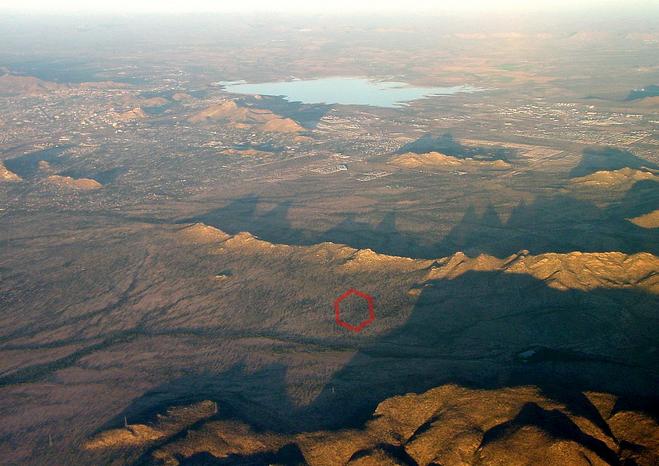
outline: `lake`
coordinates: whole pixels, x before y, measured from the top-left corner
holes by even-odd
[[[436,87],[418,87],[399,82],[389,82],[373,81],[365,78],[347,77],[333,77],[309,80],[297,80],[265,83],[227,82],[220,83],[227,92],[241,94],[279,96],[283,97],[290,101],[312,104],[323,104],[364,105],[390,108],[404,106],[409,102],[429,97],[450,95],[462,92],[474,92],[480,89],[468,86]]]

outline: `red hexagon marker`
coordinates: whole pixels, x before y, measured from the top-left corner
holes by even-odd
[[[361,332],[365,327],[369,325],[375,320],[374,301],[373,297],[365,293],[359,291],[353,288],[351,288],[337,298],[334,302],[335,316],[335,320],[337,324],[345,328],[354,332]],[[368,318],[356,326],[350,324],[342,320],[340,315],[341,311],[341,302],[350,295],[355,295],[367,301],[368,309]]]

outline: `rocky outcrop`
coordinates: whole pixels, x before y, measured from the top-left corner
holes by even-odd
[[[628,220],[636,225],[640,227],[649,229],[654,228],[659,228],[659,210],[656,210],[640,216],[629,219]]]
[[[632,187],[635,182],[646,180],[659,181],[659,177],[652,172],[639,170],[630,168],[623,168],[618,170],[607,170],[597,171],[591,174],[581,177],[573,178],[570,183],[576,187],[606,188],[607,189],[628,189]]]
[[[263,464],[306,464],[314,466],[361,465],[520,465],[554,464],[597,465],[617,464],[624,460],[636,465],[651,466],[659,460],[658,424],[655,419],[639,412],[615,409],[616,397],[602,393],[587,392],[578,406],[573,403],[569,405],[550,399],[534,386],[483,390],[466,388],[455,385],[445,385],[420,394],[408,394],[383,400],[363,428],[310,432],[287,435],[254,430],[244,423],[233,420],[207,420],[181,435],[174,435],[190,425],[179,421],[157,422],[152,426],[140,426],[141,435],[133,433],[135,426],[112,430],[95,436],[84,445],[85,449],[116,448],[144,448],[157,438],[162,443],[149,454],[147,460],[154,464],[179,465],[194,457],[205,457],[211,460],[263,460]],[[210,406],[210,402],[202,402],[191,409],[197,413],[200,406]],[[169,411],[165,420],[174,416]]]
[[[268,121],[260,127],[262,130],[268,132],[277,132],[296,133],[304,130],[302,127],[290,118],[275,118]]]
[[[262,131],[296,133],[304,130],[300,125],[291,119],[280,116],[266,109],[260,109],[242,106],[232,100],[229,100],[209,107],[191,116],[188,120],[193,123],[199,123],[217,121],[226,121],[237,127],[248,127],[252,126]]]
[[[201,223],[197,223],[192,225],[184,227],[177,232],[178,236],[181,241],[185,242],[201,244],[205,244],[225,241],[231,236],[216,228]]]
[[[390,164],[395,165],[399,167],[411,169],[434,168],[483,168],[506,169],[512,167],[509,163],[502,160],[479,160],[471,158],[460,158],[437,152],[421,153],[406,153],[398,156],[391,160]]]
[[[211,120],[222,120],[224,119],[234,121],[243,121],[247,119],[249,114],[248,109],[238,107],[235,101],[226,101],[219,104],[213,105],[191,116],[188,120],[194,123],[203,122]]]
[[[528,275],[543,281],[550,287],[561,290],[574,289],[579,290],[633,288],[659,294],[659,257],[649,253],[626,254],[619,252],[585,253],[581,252],[532,254],[525,250],[504,259],[484,254],[472,258],[461,252],[436,260],[411,258],[381,254],[368,249],[357,249],[329,242],[311,246],[293,246],[269,243],[245,232],[230,236],[218,229],[198,223],[180,231],[183,239],[193,238],[200,243],[217,243],[222,248],[236,251],[247,255],[258,251],[274,255],[291,255],[300,260],[316,260],[321,257],[339,270],[353,272],[372,272],[380,270],[401,273],[425,271],[425,281],[456,278],[468,272],[497,272]]]
[[[543,281],[550,287],[563,290],[570,289],[589,290],[597,288],[639,288],[659,294],[659,258],[649,253],[639,253],[630,255],[618,252],[594,253],[571,252],[566,254],[548,253],[532,256],[526,250],[503,259],[483,254],[472,259],[460,252],[448,258],[440,259],[428,274],[428,279],[454,278],[471,271],[498,271],[517,274],[526,274]]]
[[[126,122],[127,121],[139,120],[147,118],[146,112],[140,107],[137,107],[132,109],[125,112],[120,113],[116,115],[117,120]]]
[[[156,441],[170,437],[182,429],[202,420],[213,416],[217,411],[217,405],[211,401],[204,401],[192,405],[169,408],[164,414],[158,414],[156,421],[149,425],[143,424],[129,424],[125,422],[124,428],[111,429],[103,432],[86,442],[83,448],[91,450],[111,448],[144,447],[149,445]]]
[[[20,181],[23,179],[21,177],[7,169],[1,161],[0,164],[0,181],[11,182],[15,182]]]
[[[66,188],[85,191],[96,190],[101,188],[104,186],[97,181],[89,178],[73,178],[68,176],[52,175],[46,178],[47,182],[56,186]]]

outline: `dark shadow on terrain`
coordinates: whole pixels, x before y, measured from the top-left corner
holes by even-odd
[[[271,425],[281,425],[283,430],[293,430],[295,426],[280,415],[294,410],[287,394],[285,379],[287,367],[275,364],[253,371],[247,370],[244,365],[239,364],[220,374],[204,373],[191,373],[187,376],[179,377],[159,386],[136,399],[116,417],[99,428],[97,432],[123,426],[124,416],[130,424],[149,424],[157,421],[157,414],[165,412],[168,407],[186,405],[205,400],[212,400],[218,403],[219,410],[217,418],[226,419],[239,419],[249,423],[255,429],[272,429]]]
[[[220,374],[190,374],[166,384],[136,400],[107,427],[120,426],[125,414],[131,423],[142,422],[168,406],[208,399],[218,401],[221,415],[242,419],[257,429],[288,433],[313,430],[361,426],[371,415],[379,402],[392,396],[413,392],[417,393],[448,383],[479,389],[494,389],[529,385],[539,387],[544,395],[566,405],[571,412],[586,417],[609,434],[606,422],[582,392],[590,390],[620,395],[619,406],[645,411],[659,419],[657,394],[659,354],[652,349],[656,347],[658,296],[626,290],[560,291],[547,287],[545,283],[528,276],[494,272],[472,272],[451,280],[437,280],[425,287],[409,318],[404,324],[381,337],[367,340],[358,353],[340,370],[335,373],[310,406],[296,407],[287,396],[286,366],[274,365],[252,373],[239,366]],[[547,430],[561,428],[565,420],[556,415],[533,412],[517,422],[529,422],[530,417]],[[564,435],[579,435],[568,429]],[[369,339],[367,331],[358,338]]]
[[[115,74],[108,73],[107,69],[97,63],[81,58],[76,58],[64,59],[60,57],[56,59],[26,59],[22,57],[2,64],[8,66],[14,74],[28,76],[33,76],[42,80],[54,82],[62,84],[77,84],[85,82],[97,82],[110,81],[126,83],[135,85],[144,83],[144,79],[138,77]]]
[[[72,146],[65,145],[51,148],[29,153],[15,158],[5,160],[4,164],[6,168],[23,178],[28,179],[36,177],[40,175],[39,164],[40,161],[48,162],[52,168],[57,169],[68,162],[68,157],[61,154]],[[115,167],[106,170],[75,168],[68,169],[58,172],[58,175],[76,178],[88,178],[93,179],[104,185],[114,182],[118,177],[128,171],[123,167]]]
[[[247,150],[252,149],[267,152],[277,153],[281,153],[285,148],[276,145],[271,142],[265,142],[267,143],[253,144],[248,143],[240,144],[233,145],[233,149],[240,150]]]
[[[604,429],[606,424],[582,392],[588,390],[614,393],[633,400],[638,408],[652,411],[658,417],[656,391],[659,376],[655,369],[659,363],[659,355],[651,349],[657,345],[651,329],[657,325],[656,310],[659,306],[659,296],[624,290],[558,291],[531,277],[497,272],[471,272],[452,280],[438,280],[425,287],[407,323],[365,347],[341,370],[337,372],[313,404],[301,413],[309,421],[323,418],[322,428],[338,428],[347,424],[358,425],[368,419],[379,401],[398,394],[423,391],[447,383],[455,383],[467,387],[491,389],[528,385],[539,386],[546,396],[566,404],[573,412],[585,416]]]
[[[635,89],[629,92],[629,93],[625,100],[630,101],[644,98],[648,97],[652,97],[659,96],[659,85],[652,84],[640,89]]]
[[[428,248],[417,243],[423,239],[420,235],[408,235],[397,230],[395,223],[397,212],[388,212],[375,227],[366,222],[361,222],[356,219],[358,213],[348,213],[345,218],[332,228],[324,232],[311,231],[293,228],[288,219],[288,211],[294,204],[289,200],[282,201],[266,212],[257,213],[257,206],[263,201],[257,196],[251,195],[231,201],[225,206],[197,217],[180,220],[179,223],[201,222],[218,228],[230,234],[247,231],[263,239],[271,242],[295,245],[311,245],[326,241],[345,244],[358,248],[370,248],[379,252],[416,257],[432,257],[433,247]]]
[[[344,244],[360,249],[370,248],[376,251],[396,255],[404,255],[409,252],[413,256],[422,255],[423,246],[418,243],[421,237],[399,231],[396,226],[396,212],[387,212],[379,223],[373,226],[367,222],[356,221],[356,214],[350,213],[338,224],[317,236],[318,242],[330,242]],[[313,240],[308,244],[313,244]]]
[[[322,104],[305,104],[301,102],[293,101],[289,101],[282,97],[276,96],[262,96],[258,99],[254,98],[247,98],[244,100],[256,108],[269,110],[274,113],[293,120],[308,130],[315,128],[320,120],[332,109],[332,105]]]
[[[395,459],[400,466],[417,466],[416,460],[412,459],[402,446],[396,446],[388,444],[379,444],[371,449],[357,451],[349,460],[349,462],[355,461],[373,454],[375,450],[379,450],[387,454],[391,459]]]
[[[651,211],[659,204],[659,182],[643,181],[635,184],[622,199],[603,209],[590,202],[565,195],[538,198],[530,204],[523,202],[516,206],[507,220],[503,222],[492,204],[479,214],[474,206],[468,206],[461,220],[443,237],[433,237],[432,232],[412,232],[400,230],[395,223],[399,215],[406,215],[403,211],[386,211],[376,225],[357,219],[358,213],[347,213],[345,218],[328,230],[321,232],[293,228],[287,218],[293,202],[289,200],[282,201],[268,211],[259,213],[256,208],[262,200],[257,195],[236,199],[225,206],[197,217],[182,220],[181,222],[202,222],[216,227],[231,234],[247,231],[271,242],[298,245],[311,245],[326,241],[344,244],[357,248],[369,248],[381,253],[410,257],[434,258],[446,256],[460,250],[472,256],[482,253],[505,257],[525,249],[532,253],[581,251],[586,252],[620,251],[625,253],[648,252],[659,255],[659,231],[655,229],[644,229],[626,220]]]
[[[127,172],[127,169],[122,167],[117,167],[111,169],[99,171],[92,170],[76,169],[66,170],[57,174],[61,176],[66,176],[74,178],[89,178],[95,180],[104,185],[114,182],[118,177]]]
[[[181,466],[253,466],[276,465],[299,466],[307,464],[300,450],[295,444],[288,444],[275,452],[271,452],[249,455],[231,455],[226,458],[217,458],[208,453],[198,453],[188,458],[182,459]]]
[[[659,250],[659,231],[639,227],[625,219],[653,210],[649,207],[659,205],[659,183],[651,182],[637,183],[622,200],[602,209],[590,202],[563,195],[537,198],[532,204],[521,203],[513,210],[508,220],[503,224],[491,205],[482,215],[478,215],[473,207],[469,208],[462,219],[439,244],[438,251],[463,251],[471,255],[484,252],[501,258],[525,248],[532,253],[581,251],[586,252],[620,251],[625,253],[650,252],[657,254]]]
[[[628,218],[642,215],[651,212],[659,207],[659,183],[651,180],[644,180],[638,182],[627,192],[623,198],[618,201],[613,203],[608,207],[607,211],[613,218]]]
[[[535,427],[545,433],[548,437],[577,443],[597,454],[600,458],[608,464],[620,464],[617,455],[602,441],[584,433],[568,416],[557,410],[546,410],[535,403],[526,403],[514,419],[496,426],[485,433],[480,447],[484,447],[500,439],[513,435],[526,427]]]
[[[403,146],[396,152],[400,154],[411,152],[419,154],[433,152],[439,152],[451,156],[459,158],[472,158],[478,160],[501,160],[508,161],[515,157],[515,151],[509,148],[492,146],[483,146],[477,147],[469,146],[465,146],[456,141],[450,133],[447,133],[437,137],[427,134],[418,139]]]
[[[170,109],[176,104],[171,102],[166,104],[158,106],[150,106],[142,108],[145,113],[150,116],[157,116],[162,115]]]
[[[33,152],[14,158],[5,160],[4,164],[6,168],[23,178],[30,178],[36,176],[39,172],[39,162],[44,161],[54,166],[60,165],[62,162],[60,156],[69,146],[60,146]]]
[[[659,169],[659,166],[635,155],[630,152],[609,147],[603,149],[589,148],[584,150],[580,163],[570,171],[570,177],[580,177],[588,175],[600,170],[616,170],[624,168],[640,169],[644,168]]]
[[[203,373],[194,373],[174,379],[146,393],[132,402],[125,410],[96,430],[96,434],[109,429],[123,427],[125,418],[130,424],[157,424],[158,415],[175,406],[183,406],[206,400],[214,400],[218,406],[218,412],[211,419],[233,419],[248,423],[255,431],[263,430],[291,432],[298,430],[294,419],[289,419],[287,414],[296,411],[287,394],[286,379],[286,365],[274,364],[253,371],[247,370],[243,364],[238,364],[219,374]],[[300,450],[296,445],[288,444],[276,451],[252,455],[232,455],[227,458],[217,458],[208,453],[199,453],[187,458],[181,458],[181,465],[253,465],[282,464],[291,465],[304,464]],[[180,432],[153,444],[132,464],[139,465],[153,464],[151,454],[164,442],[184,438],[189,430],[194,430],[210,419],[205,418],[192,425],[185,426]],[[273,426],[280,426],[276,430]]]

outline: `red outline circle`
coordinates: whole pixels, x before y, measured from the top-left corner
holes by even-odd
[[[353,288],[351,288],[341,295],[334,301],[335,319],[337,324],[347,329],[357,333],[361,332],[365,327],[369,325],[375,320],[374,301],[374,297]],[[357,326],[352,325],[342,320],[340,316],[340,303],[350,295],[355,295],[367,301],[369,317]]]

